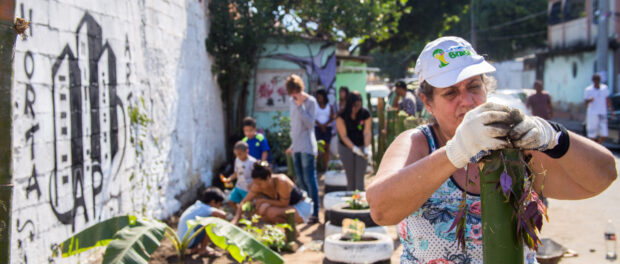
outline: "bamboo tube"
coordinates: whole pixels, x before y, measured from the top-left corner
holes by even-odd
[[[396,128],[397,111],[393,109],[389,109],[387,112],[387,127],[387,142],[386,146],[389,146],[394,139],[395,138]]]
[[[504,170],[504,166],[500,156],[500,151],[493,151],[489,158],[491,160],[485,163],[480,174],[481,195],[483,254],[483,260],[485,264],[503,263],[504,264],[522,264],[524,260],[523,251],[523,244],[516,234],[516,217],[513,217],[513,209],[510,203],[506,203],[504,195],[496,187],[501,175]],[[501,151],[506,159],[513,160],[519,160],[519,150],[515,149],[505,149]],[[523,178],[519,178],[513,186],[522,186]],[[518,194],[520,190],[515,190]],[[524,192],[521,188],[520,192]]]
[[[379,132],[378,139],[378,155],[375,155],[375,163],[377,167],[381,161],[381,160],[386,149],[386,141],[385,143],[386,136],[383,132],[385,129],[385,102],[384,98],[379,98],[377,107],[378,123],[378,128]]]
[[[285,212],[287,223],[292,228],[289,230],[287,229],[285,233],[287,242],[288,243],[292,242],[296,240],[296,230],[295,213],[296,213],[295,209],[289,209],[285,211]]]

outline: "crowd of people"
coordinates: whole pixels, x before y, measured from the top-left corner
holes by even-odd
[[[482,235],[466,241],[468,255],[463,255],[447,234],[464,192],[470,204],[480,203],[480,179],[477,162],[491,151],[510,147],[520,149],[531,158],[533,173],[546,173],[543,196],[541,178],[536,178],[535,189],[541,196],[562,199],[582,199],[600,194],[616,177],[615,161],[610,152],[599,144],[607,134],[606,118],[608,109],[612,110],[606,85],[600,83],[600,76],[594,75],[592,85],[586,88],[584,95],[587,111],[587,138],[568,131],[560,124],[550,121],[553,111],[549,94],[543,91],[543,81],[534,82],[535,93],[527,98],[526,104],[533,116],[519,112],[519,118],[514,117],[515,110],[507,106],[486,102],[489,86],[489,74],[496,69],[484,60],[467,41],[457,37],[443,37],[427,44],[418,59],[415,68],[420,81],[417,95],[408,91],[406,83],[397,81],[388,105],[418,117],[422,106],[432,118],[430,122],[402,133],[391,143],[384,155],[373,182],[368,187],[367,196],[373,220],[380,225],[398,225],[399,237],[404,248],[400,263],[420,263],[447,258],[466,258],[466,263],[482,263]],[[319,200],[317,163],[327,169],[330,158],[328,150],[318,158],[318,141],[323,141],[327,150],[330,143],[337,144],[337,153],[345,171],[348,190],[366,190],[364,180],[370,156],[372,113],[363,107],[360,93],[340,86],[338,101],[330,104],[326,90],[318,90],[314,96],[306,93],[304,81],[298,75],[291,75],[286,81],[286,89],[289,96],[291,146],[286,151],[294,160],[295,183],[289,176],[272,172],[268,163],[270,148],[265,136],[257,132],[257,121],[250,117],[243,119],[244,138],[234,145],[234,171],[230,176],[220,175],[225,185],[236,181],[228,199],[235,211],[232,223],[239,222],[242,204],[252,202],[257,214],[267,223],[285,223],[287,210],[295,210],[297,223],[318,224]],[[184,221],[197,216],[226,217],[219,208],[225,199],[220,189],[209,187],[200,198],[182,214],[178,230],[180,237],[189,231]],[[480,230],[480,212],[469,212],[465,230]],[[203,250],[206,239],[203,233],[190,243],[190,247]],[[532,252],[526,252],[526,263],[535,263]],[[437,210],[450,211],[446,217],[437,217]],[[445,57],[444,51],[456,54]]]

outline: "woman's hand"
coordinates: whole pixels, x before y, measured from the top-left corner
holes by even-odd
[[[457,168],[463,168],[470,162],[477,162],[492,150],[504,148],[512,146],[507,141],[501,138],[506,137],[510,130],[509,126],[512,121],[510,114],[510,107],[489,102],[478,106],[466,113],[461,123],[457,128],[454,136],[446,143],[446,153],[451,163]]]
[[[557,130],[548,122],[540,117],[532,116],[526,116],[522,113],[520,113],[523,121],[519,123],[509,132],[509,136],[512,142],[513,146],[523,149],[543,151],[554,148],[558,144],[561,132],[562,131]]]

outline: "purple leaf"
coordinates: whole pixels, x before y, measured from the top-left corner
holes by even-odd
[[[453,230],[457,225],[460,221],[463,216],[464,212],[463,208],[462,210],[461,208],[457,213],[453,222],[449,229],[446,233],[447,233]]]
[[[529,202],[526,208],[524,213],[524,217],[529,220],[530,218],[531,220],[534,216],[534,215],[538,213],[538,205],[536,202],[532,201],[530,202]]]
[[[542,218],[543,217],[539,214],[537,214],[534,219],[534,222],[539,232],[541,231],[543,223]]]
[[[505,172],[505,171],[501,174],[500,178],[500,182],[504,195],[507,196],[510,192],[512,184],[512,177]]]

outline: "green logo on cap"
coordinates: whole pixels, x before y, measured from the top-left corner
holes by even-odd
[[[439,60],[440,62],[440,68],[447,66],[449,63],[445,60],[444,56],[445,54],[443,50],[441,49],[435,49],[433,53],[433,57]]]

